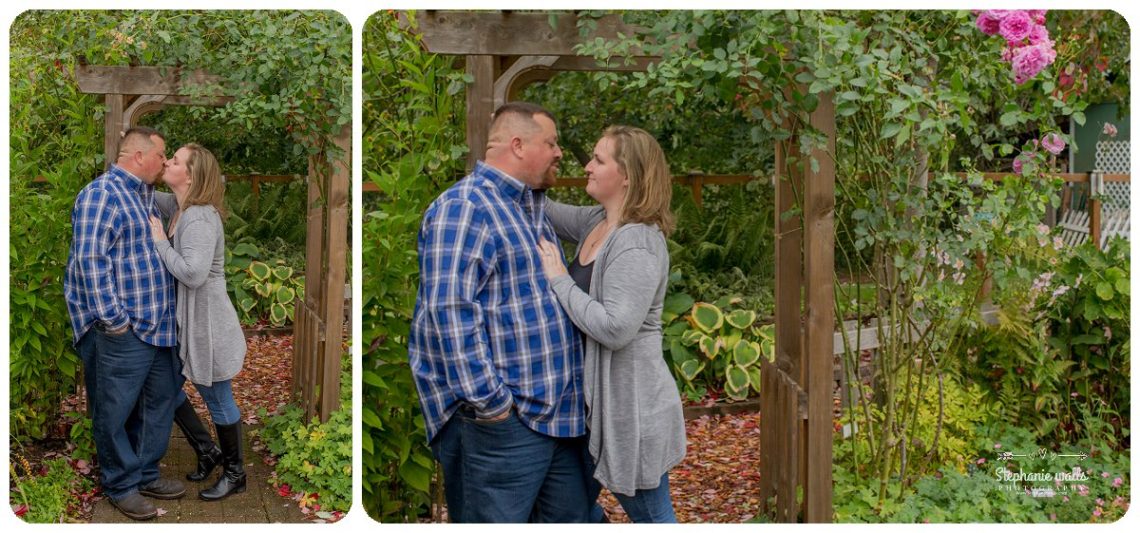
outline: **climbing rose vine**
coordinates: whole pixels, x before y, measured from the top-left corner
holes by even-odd
[[[999,35],[1006,41],[1007,46],[1002,53],[1003,60],[1010,63],[1016,84],[1023,84],[1050,65],[1056,59],[1056,51],[1045,24],[1046,10],[987,10],[977,11],[976,27],[986,35]]]

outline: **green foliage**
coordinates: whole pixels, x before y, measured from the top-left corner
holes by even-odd
[[[340,407],[331,414],[327,422],[321,423],[316,416],[307,423],[303,421],[303,410],[295,405],[289,405],[284,412],[267,417],[264,407],[259,414],[265,421],[265,425],[258,433],[271,453],[279,459],[274,468],[278,479],[295,490],[308,494],[317,493],[323,510],[347,512],[351,506],[352,496],[352,368],[351,357],[343,357],[340,379]]]
[[[11,466],[13,486],[11,496],[11,502],[13,506],[21,504],[27,506],[27,513],[21,518],[28,523],[58,523],[71,522],[77,520],[78,504],[75,495],[93,489],[92,481],[80,475],[64,457],[44,461],[42,474],[37,475],[27,470],[27,462],[21,462],[24,472],[18,474],[15,461]]]
[[[276,328],[292,322],[295,312],[295,301],[304,299],[304,275],[297,272],[282,259],[277,259],[269,263],[261,261],[262,251],[252,242],[242,242],[228,248],[225,252],[227,288],[241,322],[249,327],[263,320]]]
[[[664,330],[663,350],[683,394],[697,400],[707,389],[723,390],[726,395],[735,400],[743,400],[760,390],[760,358],[774,361],[774,342],[773,327],[756,324],[757,318],[755,311],[735,307],[742,301],[738,298],[725,298],[715,303],[695,302],[686,293],[672,292],[665,299],[662,317]]]
[[[91,417],[84,413],[73,411],[66,413],[66,416],[71,419],[71,426],[68,434],[70,443],[75,446],[70,455],[73,459],[84,460],[91,462],[96,459],[96,454]]]
[[[55,54],[42,55],[43,49],[36,49],[36,56],[20,44],[28,31],[15,23],[12,29],[9,156],[10,172],[9,275],[10,282],[9,319],[10,427],[14,437],[42,438],[59,415],[61,399],[73,389],[81,363],[72,346],[72,333],[62,288],[71,236],[70,214],[75,195],[101,168],[102,122],[90,119],[92,110],[100,106],[90,95],[83,94],[50,63]],[[46,184],[32,183],[37,176],[44,176]]]
[[[1128,433],[1130,404],[1129,378],[1130,374],[1129,265],[1127,241],[1116,240],[1102,252],[1090,243],[1067,251],[1056,263],[1056,270],[1044,272],[1020,299],[1009,297],[998,313],[998,324],[969,333],[968,364],[964,365],[967,375],[987,385],[993,398],[999,400],[1005,416],[1013,422],[1032,427],[1045,441],[1054,444],[1090,439],[1119,449]]]
[[[1120,518],[1129,506],[1130,488],[1129,480],[1130,462],[1128,453],[1114,452],[1087,442],[1079,446],[1064,446],[1057,450],[1042,447],[1033,431],[1002,423],[977,426],[973,439],[969,442],[971,462],[963,470],[948,466],[920,478],[912,485],[893,484],[888,487],[888,499],[880,501],[876,479],[862,476],[838,460],[833,468],[835,515],[836,522],[950,522],[961,523],[994,522],[1010,523],[1045,522],[1111,522]],[[1048,480],[1016,480],[1018,474],[1050,475]],[[836,441],[836,456],[845,454],[842,441]],[[1018,455],[1005,458],[998,456],[1003,452]],[[1081,452],[1092,454],[1081,458]],[[1070,477],[1060,478],[1061,472]]]
[[[291,321],[294,314],[295,300],[304,298],[304,278],[295,273],[292,268],[285,265],[284,261],[278,260],[273,266],[259,261],[251,261],[246,270],[246,274],[241,287],[245,291],[245,295],[239,295],[238,304],[242,314],[248,314],[266,320],[274,327],[280,327]]]
[[[735,293],[746,296],[754,295],[757,289],[771,291],[771,280],[774,275],[774,191],[766,179],[759,179],[742,185],[704,186],[702,200],[703,206],[698,209],[687,189],[675,188],[673,207],[678,222],[677,229],[670,238],[669,247],[673,267],[714,276],[724,273],[740,272],[743,277],[757,278],[750,290]]]
[[[976,443],[979,459],[977,469],[1006,484],[1017,484],[1023,489],[1053,489],[1054,495],[1041,498],[1043,512],[1049,520],[1063,523],[1084,522],[1110,522],[1119,518],[1127,508],[1130,497],[1130,452],[1113,450],[1100,440],[1084,439],[1074,444],[1065,444],[1054,447],[1039,438],[1036,431],[1008,425],[992,425],[979,428]],[[1004,479],[997,468],[1003,468],[1013,473],[1048,473],[1053,475],[1053,481],[1009,481]],[[1019,455],[1008,459],[998,456],[1003,452]],[[1068,474],[1069,478],[1058,480],[1058,473]]]
[[[226,205],[229,215],[225,222],[226,240],[228,247],[240,242],[258,243],[261,247],[276,247],[274,257],[294,256],[303,259],[303,248],[306,241],[306,218],[303,214],[307,204],[308,185],[303,178],[286,183],[261,183],[259,196],[255,199],[252,193],[252,183],[248,181],[230,182],[226,183]],[[291,266],[299,267],[303,265],[290,263]]]
[[[430,483],[435,470],[407,357],[408,334],[418,281],[416,242],[422,210],[449,184],[464,174],[464,105],[461,93],[470,79],[454,67],[451,58],[426,54],[417,35],[400,28],[393,13],[380,12],[369,19],[363,32],[363,108],[364,140],[363,167],[366,179],[380,189],[377,200],[365,199],[372,208],[364,214],[362,256],[366,267],[363,282],[363,401],[362,405],[363,501],[366,512],[381,522],[413,522],[428,512]]]

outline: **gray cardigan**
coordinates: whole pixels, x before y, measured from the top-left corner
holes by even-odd
[[[613,492],[632,496],[636,490],[657,488],[663,475],[684,458],[686,447],[684,419],[679,393],[663,357],[661,314],[667,284],[669,261],[665,238],[655,225],[625,224],[612,231],[596,255],[588,295],[566,274],[550,282],[559,302],[586,337],[584,379],[590,452],[597,466],[594,477]],[[575,207],[549,201],[546,212],[560,238],[579,244],[606,217],[603,207]]]
[[[206,385],[231,379],[241,370],[246,352],[246,343],[236,311],[229,297],[224,276],[224,233],[221,218],[213,206],[191,206],[181,213],[172,240],[157,241],[155,246],[167,269],[178,281],[176,316],[180,357],[183,364],[182,374],[193,383]],[[159,209],[165,213],[169,213],[168,198],[164,195],[155,199]]]

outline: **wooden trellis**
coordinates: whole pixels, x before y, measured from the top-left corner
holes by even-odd
[[[324,421],[339,407],[339,380],[343,338],[343,304],[347,242],[349,166],[351,142],[349,129],[345,128],[338,137],[326,140],[340,148],[345,155],[335,166],[311,157],[309,161],[306,251],[307,256],[305,300],[296,305],[297,315],[294,321],[293,393],[302,399],[307,418],[316,414]],[[138,124],[140,117],[170,105],[222,106],[234,99],[222,92],[219,77],[201,70],[189,71],[176,67],[126,66],[101,66],[81,64],[74,70],[74,77],[83,93],[104,95],[106,104],[104,150],[106,168],[115,161],[122,131]]]
[[[807,121],[828,138],[827,146],[812,153],[819,167],[788,164],[787,150],[798,142],[794,138],[777,145],[776,245],[776,364],[766,366],[761,396],[763,506],[779,521],[831,522],[832,516],[832,425],[834,309],[834,184],[835,114],[831,95],[820,95],[820,103]],[[467,88],[467,135],[469,168],[484,155],[491,113],[526,84],[548,79],[559,71],[642,71],[656,58],[640,57],[631,66],[618,62],[602,65],[590,58],[576,56],[573,47],[582,40],[577,28],[577,15],[571,14],[427,11],[416,14],[417,30],[429,52],[465,56],[467,72],[474,78]],[[595,37],[609,38],[638,31],[612,15],[597,19]],[[793,207],[793,190],[803,193],[802,215],[783,218]],[[702,179],[691,182],[698,199]],[[802,487],[803,501],[797,501],[796,494]]]

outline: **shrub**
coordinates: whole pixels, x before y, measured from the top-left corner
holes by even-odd
[[[77,517],[78,505],[75,495],[91,490],[94,485],[90,480],[82,476],[63,458],[46,460],[39,472],[33,472],[26,461],[17,455],[18,461],[13,461],[10,466],[13,485],[11,500],[14,508],[19,505],[23,505],[27,512],[21,516],[28,523],[59,523],[72,521]]]
[[[322,423],[315,417],[307,423],[302,420],[303,410],[294,404],[289,406],[282,412],[268,418],[264,408],[259,412],[266,424],[258,433],[269,450],[278,459],[275,468],[278,480],[305,494],[319,494],[317,501],[325,511],[347,511],[352,505],[352,380],[351,357],[345,357],[342,361],[340,381],[341,407],[332,413],[327,422]]]

